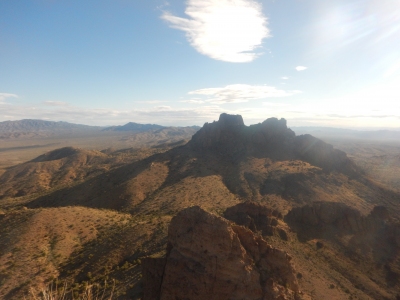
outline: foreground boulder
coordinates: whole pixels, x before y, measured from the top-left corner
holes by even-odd
[[[172,219],[169,229],[167,257],[158,259],[148,258],[143,261],[144,299],[221,299],[299,299],[299,291],[294,268],[291,262],[291,257],[284,252],[272,247],[261,237],[256,235],[250,230],[244,227],[232,224],[225,219],[207,212],[196,206],[185,209]]]

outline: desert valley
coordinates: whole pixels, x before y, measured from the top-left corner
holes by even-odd
[[[285,119],[268,118],[262,123],[246,126],[240,115],[221,114],[218,121],[207,123],[202,127],[166,127],[157,125],[130,123],[122,126],[100,127],[34,120],[0,122],[0,299],[43,299],[43,289],[55,294],[66,293],[66,299],[87,299],[88,290],[99,295],[98,299],[389,299],[400,299],[400,131],[374,132],[340,131],[327,128],[288,128]]]

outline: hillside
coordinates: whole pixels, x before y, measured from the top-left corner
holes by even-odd
[[[297,136],[286,125],[286,120],[272,118],[253,126],[245,126],[242,117],[222,114],[217,122],[205,124],[188,143],[172,144],[163,150],[140,159],[126,160],[114,165],[106,163],[111,153],[90,152],[71,148],[51,152],[9,170],[0,177],[11,176],[9,183],[22,188],[38,180],[29,170],[35,170],[61,182],[69,180],[68,165],[72,166],[77,175],[68,186],[60,185],[41,194],[20,196],[10,194],[0,201],[0,208],[4,213],[0,218],[5,225],[16,219],[14,226],[5,226],[0,236],[3,240],[0,259],[5,261],[2,268],[0,290],[4,299],[16,299],[27,291],[31,283],[21,270],[10,265],[10,257],[20,255],[9,246],[17,244],[23,234],[33,234],[34,227],[24,225],[32,216],[45,213],[76,215],[76,209],[94,214],[117,214],[90,238],[80,240],[79,247],[54,263],[51,272],[40,275],[41,281],[48,282],[57,277],[58,282],[68,281],[77,284],[73,292],[78,293],[88,283],[103,283],[104,279],[115,280],[119,299],[141,299],[148,285],[154,285],[159,275],[145,272],[147,264],[160,266],[160,262],[146,261],[150,257],[177,261],[177,252],[172,257],[170,243],[187,259],[181,260],[182,268],[203,276],[204,281],[187,283],[193,287],[197,284],[215,284],[210,253],[224,254],[224,247],[216,249],[212,238],[202,235],[208,242],[200,243],[207,248],[201,249],[193,244],[189,256],[185,240],[179,241],[174,228],[185,228],[175,222],[168,228],[172,218],[187,207],[200,206],[204,212],[197,212],[198,224],[225,224],[226,230],[220,236],[232,237],[236,234],[241,241],[235,254],[220,267],[229,269],[229,260],[234,267],[237,257],[246,257],[242,266],[255,276],[265,276],[262,282],[267,283],[269,275],[277,284],[276,289],[284,291],[279,276],[258,265],[257,251],[251,240],[290,255],[296,280],[292,290],[284,293],[308,299],[395,299],[400,293],[400,227],[398,220],[400,209],[400,195],[375,183],[343,152],[310,135]],[[29,247],[23,255],[28,257],[41,256],[39,247]],[[168,271],[168,283],[178,282],[185,275]],[[58,222],[46,218],[46,229],[54,232]],[[92,167],[113,166],[92,175],[87,174]],[[35,260],[39,269],[48,264],[47,260]],[[162,285],[168,295],[175,295],[171,286]],[[141,279],[141,262],[143,258],[146,263],[143,270],[146,282]],[[75,220],[91,227],[89,219]],[[24,284],[16,287],[14,278],[19,278]],[[50,173],[47,163],[58,164]],[[161,263],[160,274],[170,268]],[[188,226],[187,232],[204,232]],[[260,295],[259,288],[251,285],[245,288],[257,288],[255,295]],[[235,286],[234,278],[226,278],[233,282],[228,291]],[[237,224],[229,227],[226,219]],[[192,264],[190,257],[195,257],[197,262]]]

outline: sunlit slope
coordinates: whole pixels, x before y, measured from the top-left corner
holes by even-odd
[[[124,224],[130,220],[131,216],[110,211],[92,209],[80,207],[66,207],[62,208],[37,209],[33,210],[26,209],[13,212],[9,212],[4,215],[0,216],[0,276],[1,280],[0,297],[6,299],[15,297],[16,300],[21,297],[20,292],[31,287],[36,287],[58,276],[60,266],[69,260],[71,255],[82,248],[87,243],[96,238],[115,224]]]

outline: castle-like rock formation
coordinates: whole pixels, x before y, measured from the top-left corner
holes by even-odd
[[[327,171],[339,171],[354,176],[360,173],[353,162],[348,158],[345,152],[335,149],[330,145],[310,135],[306,135],[296,136],[294,132],[287,127],[287,123],[285,119],[269,118],[261,123],[249,126],[245,126],[241,115],[220,114],[219,120],[212,123],[205,123],[203,127],[194,135],[188,145],[193,149],[204,152],[210,151],[216,153],[238,160],[246,156],[267,157],[277,160],[286,160],[297,159],[306,161]]]

